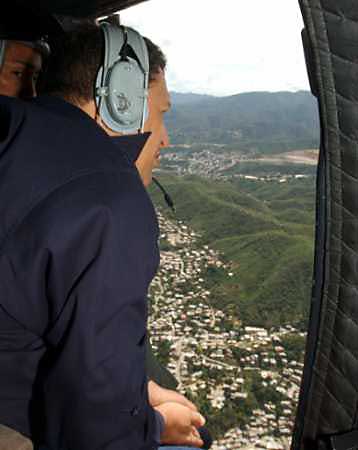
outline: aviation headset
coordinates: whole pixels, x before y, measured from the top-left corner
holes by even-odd
[[[147,115],[147,103],[149,80],[149,57],[146,44],[142,36],[131,28],[101,21],[100,25],[103,31],[105,40],[105,51],[104,61],[97,74],[96,87],[96,101],[97,109],[103,121],[108,127],[117,132],[128,133],[142,131]],[[168,206],[175,212],[174,202],[157,179],[153,177],[153,181],[160,189]],[[134,58],[128,55],[129,46],[132,50]]]
[[[105,124],[114,131],[124,133],[132,133],[142,131],[147,114],[147,102],[149,79],[149,59],[147,47],[142,36],[133,29],[101,21],[100,26],[104,34],[105,47],[103,64],[98,71],[96,82],[95,96],[98,113]]]

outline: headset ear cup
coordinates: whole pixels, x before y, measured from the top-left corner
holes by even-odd
[[[140,70],[136,61],[129,59],[126,61],[119,61],[114,65],[112,69],[108,74],[108,79],[106,83],[108,87],[108,95],[106,98],[107,108],[114,120],[126,126],[135,127],[137,130],[141,128],[141,124],[143,113],[143,85],[144,81],[142,71]]]
[[[127,29],[103,22],[101,26],[105,36],[105,55],[103,64],[97,75],[96,84],[96,102],[99,113],[104,123],[114,131],[124,133],[137,132],[142,129],[146,112],[146,95],[148,84],[149,63],[146,45],[141,35],[131,29]],[[135,57],[130,57],[127,51],[127,45],[134,53]]]

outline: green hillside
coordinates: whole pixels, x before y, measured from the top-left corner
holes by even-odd
[[[307,317],[312,273],[314,217],[314,178],[291,180],[286,183],[270,182],[263,183],[248,181],[221,182],[194,177],[171,177],[161,176],[161,180],[174,199],[177,210],[177,217],[186,221],[202,235],[202,241],[221,251],[227,261],[232,261],[234,277],[228,279],[221,270],[212,269],[206,274],[208,285],[212,293],[210,301],[221,307],[235,308],[241,320],[245,323],[267,326],[277,326],[287,323],[303,325]],[[163,206],[161,195],[152,190],[155,203]]]
[[[205,232],[205,240],[211,242],[224,236],[240,235],[257,231],[281,227],[267,206],[262,202],[250,195],[241,193],[228,183],[215,182],[197,177],[174,178],[170,176],[170,180],[165,179],[165,185],[175,200],[178,215],[186,220],[197,230]]]

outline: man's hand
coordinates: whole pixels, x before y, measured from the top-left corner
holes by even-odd
[[[170,402],[161,404],[155,408],[163,417],[165,424],[165,429],[161,436],[161,444],[168,444],[182,445],[200,447],[204,444],[203,443],[196,428],[203,426],[205,424],[205,420],[203,416],[197,412],[189,408],[178,403]]]
[[[183,395],[173,390],[163,388],[153,381],[151,379],[148,384],[148,388],[149,402],[153,408],[165,403],[177,403],[187,407],[193,411],[197,411],[197,407]]]

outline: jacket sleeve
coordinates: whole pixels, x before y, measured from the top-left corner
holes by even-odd
[[[151,344],[150,339],[147,339],[146,352],[146,366],[148,378],[149,379],[154,381],[161,386],[166,388],[175,390],[178,386],[178,382],[168,369],[164,367],[154,353],[153,348]]]
[[[14,240],[18,245],[26,239],[25,249],[16,248],[11,254],[18,254],[18,260],[14,263],[23,267],[28,292],[27,301],[23,306],[22,319],[30,328],[43,336],[46,353],[40,362],[34,392],[32,415],[39,440],[55,450],[148,450],[156,448],[156,421],[154,413],[148,402],[145,362],[146,322],[147,317],[146,296],[148,286],[156,270],[158,258],[156,221],[152,206],[138,178],[131,172],[120,177],[108,173],[84,176],[67,184],[54,192],[30,213]]]

